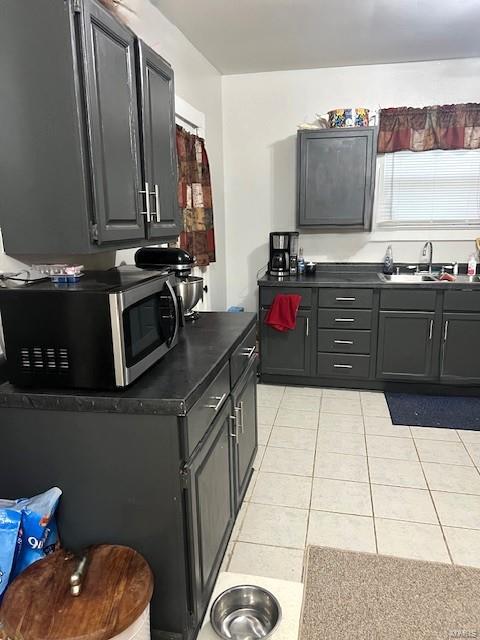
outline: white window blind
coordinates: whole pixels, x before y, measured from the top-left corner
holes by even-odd
[[[385,154],[383,158],[383,171],[380,177],[378,193],[377,225],[392,226],[463,226],[480,224],[480,150],[435,150],[423,152],[403,151]]]

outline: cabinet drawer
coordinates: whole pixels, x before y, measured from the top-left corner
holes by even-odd
[[[312,306],[312,289],[305,287],[280,287],[260,287],[260,304],[262,307],[266,307],[270,306],[276,294],[291,294],[300,295],[302,299],[300,303],[300,308],[308,308]]]
[[[370,329],[372,312],[368,310],[346,309],[319,309],[318,314],[318,327],[320,328],[365,329]]]
[[[233,388],[253,358],[255,358],[256,342],[256,326],[254,326],[234,352],[231,357],[230,364],[230,370],[231,388]]]
[[[340,289],[319,289],[318,307],[337,308],[347,308],[352,307],[370,309],[373,303],[373,290],[365,289]]]
[[[435,310],[436,299],[437,291],[423,291],[408,289],[400,290],[384,290],[381,292],[380,307],[385,310],[398,310],[402,311],[407,310],[431,311]]]
[[[366,355],[336,354],[324,353],[319,353],[317,357],[317,375],[324,376],[341,378],[345,377],[354,378],[368,378],[370,365],[370,356]]]
[[[188,413],[187,418],[188,455],[191,455],[197,445],[207,432],[212,422],[216,417],[219,411],[228,400],[230,391],[230,369],[228,361],[220,372]]]
[[[347,330],[325,329],[320,329],[318,332],[317,350],[321,352],[347,353],[370,354],[371,331],[367,330]]]
[[[480,291],[446,291],[444,299],[444,311],[462,312],[465,311],[480,312]]]

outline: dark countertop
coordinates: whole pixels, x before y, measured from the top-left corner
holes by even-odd
[[[480,282],[473,282],[468,275],[458,275],[456,282],[438,281],[415,283],[392,283],[382,280],[378,274],[382,269],[381,265],[364,263],[358,264],[351,263],[347,264],[317,265],[317,271],[313,276],[301,275],[279,278],[266,274],[258,280],[258,286],[299,287],[324,287],[347,288],[368,288],[409,289],[414,288],[442,290],[453,289],[480,290]],[[434,272],[440,271],[440,265],[434,265]],[[403,267],[402,273],[406,272]]]
[[[185,415],[217,374],[246,334],[256,324],[256,313],[209,312],[200,314],[199,320],[181,328],[179,342],[166,356],[126,389],[117,391],[63,390],[30,390],[14,388],[10,383],[0,384],[0,407],[53,410],[125,413],[134,414]]]

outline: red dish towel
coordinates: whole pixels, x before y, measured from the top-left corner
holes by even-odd
[[[274,299],[271,306],[266,315],[264,323],[281,332],[295,329],[297,312],[302,298],[300,295],[290,294],[277,294]]]

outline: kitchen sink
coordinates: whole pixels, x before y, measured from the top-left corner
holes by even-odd
[[[397,274],[387,275],[382,273],[378,273],[378,277],[385,282],[392,283],[420,284],[427,282],[439,282],[439,278],[433,275],[424,273],[404,274]]]

